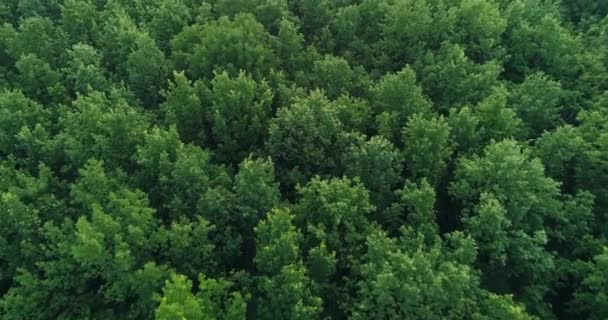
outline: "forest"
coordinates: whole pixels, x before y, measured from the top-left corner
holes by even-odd
[[[0,318],[5,320],[84,319],[231,320],[333,319],[516,320],[608,319],[608,0],[0,0]]]

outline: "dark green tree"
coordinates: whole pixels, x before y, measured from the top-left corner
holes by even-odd
[[[188,143],[192,143],[198,145],[206,145],[209,139],[208,134],[208,128],[206,128],[206,121],[208,118],[208,112],[205,108],[201,100],[201,96],[206,92],[206,88],[201,81],[192,82],[187,78],[183,72],[174,73],[174,80],[170,81],[166,90],[161,92],[165,102],[160,105],[161,110],[167,124],[175,126],[182,141]]]
[[[416,70],[423,88],[426,95],[432,98],[436,109],[443,113],[456,106],[477,103],[493,93],[494,87],[498,85],[498,77],[501,71],[500,65],[495,61],[479,64],[472,61],[468,58],[462,46],[445,42],[436,53],[430,52],[421,57],[421,61],[417,65]]]
[[[196,24],[187,27],[172,39],[172,60],[177,70],[184,70],[189,77],[195,79],[201,78],[210,79],[213,75],[213,71],[220,73],[225,71],[231,76],[237,76],[241,69],[253,75],[254,79],[259,80],[270,75],[270,71],[277,67],[277,58],[271,46],[272,37],[256,19],[251,14],[238,14],[232,19],[222,17],[216,21],[211,21],[204,24]]]
[[[322,89],[330,99],[334,99],[344,94],[354,96],[366,96],[365,89],[366,91],[369,82],[366,71],[359,67],[351,68],[347,60],[330,55],[326,55],[321,58],[313,61],[312,73],[308,77],[312,87],[316,89]]]
[[[99,32],[99,27],[98,20],[99,16],[94,3],[89,0],[80,1],[76,0],[64,0],[61,9],[61,26],[68,36],[69,41],[72,43],[91,43],[96,40]]]
[[[101,64],[101,55],[94,47],[84,44],[76,44],[68,51],[69,59],[67,65],[63,70],[66,80],[68,90],[75,95],[86,95],[94,91],[105,92],[109,92],[109,83],[104,70]]]
[[[211,104],[209,116],[213,141],[216,145],[218,158],[222,161],[236,165],[250,153],[258,150],[267,138],[268,122],[271,116],[273,93],[266,81],[257,82],[243,72],[239,73],[238,77],[232,78],[225,72],[216,75],[211,82],[210,96]]]
[[[423,114],[427,114],[431,112],[431,104],[425,96],[416,81],[416,75],[413,69],[407,67],[397,73],[384,75],[379,81],[371,90],[375,109],[377,130],[383,135],[392,142],[400,145],[404,143],[401,139],[401,130],[405,123],[414,115],[418,113]]]
[[[167,63],[163,54],[151,38],[146,35],[142,35],[136,39],[134,50],[126,57],[126,68],[128,84],[131,89],[142,102],[145,107],[150,108],[157,105],[159,101],[159,92],[165,81],[167,76]]]
[[[321,92],[313,91],[308,97],[296,100],[293,105],[278,110],[276,117],[270,121],[269,130],[269,137],[267,141],[267,151],[276,165],[282,188],[293,187],[299,183],[304,183],[315,175],[339,175],[342,169],[341,156],[348,148],[352,139],[347,136],[341,124],[336,118],[335,113],[331,111],[330,103]]]
[[[355,178],[359,178],[369,192],[371,201],[379,211],[383,210],[389,206],[394,197],[394,191],[401,177],[402,165],[402,158],[398,151],[394,145],[381,136],[377,136],[357,145],[353,145],[345,155],[345,174],[350,177]]]
[[[450,128],[445,118],[441,117],[427,119],[421,114],[415,114],[407,123],[403,131],[405,168],[415,180],[425,177],[433,185],[437,185],[443,178],[446,172],[448,160],[452,152],[452,148],[450,138]]]
[[[608,289],[608,283],[606,275],[608,271],[608,249],[604,248],[604,252],[594,257],[593,261],[589,263],[588,272],[580,286],[575,293],[575,297],[573,306],[578,309],[581,315],[593,320],[605,318],[608,314],[608,300],[605,293]]]
[[[23,129],[34,130],[37,125],[44,127],[50,125],[50,112],[42,107],[40,104],[25,97],[21,91],[5,91],[0,92],[0,154],[3,158],[13,154],[18,155],[19,148],[18,135]]]
[[[511,93],[509,98],[510,104],[523,121],[528,137],[537,137],[545,131],[549,131],[559,125],[561,121],[560,113],[566,93],[561,87],[560,83],[552,80],[541,73],[536,73],[526,77],[524,82],[517,86]]]

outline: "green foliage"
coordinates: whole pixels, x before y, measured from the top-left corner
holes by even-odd
[[[227,290],[232,284],[224,279],[215,280],[206,278],[203,274],[199,275],[198,284],[198,293],[192,294],[192,281],[182,275],[173,274],[170,280],[167,280],[163,289],[163,295],[158,297],[160,304],[155,312],[155,319],[160,320],[182,319],[193,320],[202,319],[217,320],[230,320],[245,319],[246,309],[246,304],[241,294],[235,291],[228,294]]]
[[[157,105],[158,101],[158,94],[160,87],[166,78],[167,74],[167,68],[165,59],[163,54],[158,48],[152,39],[143,36],[136,39],[136,47],[127,57],[126,65],[127,79],[129,85],[133,91],[143,103],[145,107]]]
[[[55,67],[61,64],[65,56],[65,48],[67,48],[67,36],[60,28],[56,27],[50,19],[39,16],[33,16],[22,19],[17,30],[12,30],[12,34],[8,41],[7,52],[14,60],[18,60],[22,56],[30,54],[39,58],[43,61],[50,64],[51,67]]]
[[[93,91],[90,95],[77,97],[71,108],[65,107],[60,110],[59,120],[60,132],[55,138],[67,160],[66,167],[78,168],[90,158],[104,159],[108,165],[114,167],[127,166],[133,162],[137,144],[142,143],[147,125],[146,116],[139,110],[128,105],[124,98],[115,94],[107,95]]]
[[[192,282],[183,276],[173,275],[171,281],[167,281],[163,290],[163,296],[161,299],[159,307],[156,310],[156,319],[160,320],[179,319],[214,319],[215,315],[212,314],[207,310],[208,306],[202,306],[200,302],[195,298],[191,291],[192,287]]]
[[[392,1],[391,5],[387,10],[382,26],[381,32],[383,39],[380,43],[383,51],[389,58],[393,65],[401,66],[408,63],[413,63],[426,52],[427,48],[436,48],[444,39],[443,37],[453,25],[448,13],[440,8],[441,4],[435,5],[432,1],[422,0],[410,1],[406,0]]]
[[[263,274],[274,275],[279,274],[282,268],[288,265],[298,263],[300,259],[299,247],[302,240],[302,234],[292,225],[293,216],[288,210],[282,209],[276,209],[268,213],[267,219],[261,221],[256,228],[257,252],[255,259],[257,269]]]
[[[428,53],[421,57],[422,62],[417,72],[421,77],[421,82],[427,96],[432,98],[438,111],[444,112],[455,106],[477,103],[491,94],[494,88],[498,83],[498,77],[502,67],[494,60],[483,64],[478,64],[470,60],[466,55],[462,47],[454,44],[444,43],[436,53]]]
[[[200,145],[204,145],[208,140],[206,127],[205,126],[207,117],[201,101],[201,95],[205,90],[203,83],[199,81],[193,83],[187,78],[183,72],[174,73],[174,80],[169,82],[167,90],[162,92],[165,101],[160,107],[167,123],[175,125],[176,128],[182,141]]]
[[[150,4],[150,8],[148,14],[150,17],[145,24],[146,29],[148,30],[162,51],[167,52],[171,48],[170,40],[192,21],[193,12],[187,7],[187,1],[177,0],[164,0],[160,1],[156,1]]]
[[[98,41],[100,50],[103,55],[105,66],[121,79],[127,79],[127,67],[128,57],[136,47],[136,41],[142,35],[135,22],[121,7],[113,7],[111,11],[107,12],[100,33]]]
[[[456,178],[451,187],[451,194],[464,205],[464,220],[472,235],[476,235],[482,255],[491,258],[486,262],[479,260],[480,265],[487,279],[488,285],[496,290],[521,290],[524,300],[532,310],[532,306],[542,313],[542,305],[538,305],[547,289],[547,284],[551,271],[554,267],[553,255],[544,249],[547,243],[547,228],[550,222],[560,210],[559,193],[559,184],[545,176],[542,165],[538,159],[529,157],[529,151],[521,148],[514,140],[507,140],[488,146],[484,151],[483,156],[461,159],[455,173]],[[496,224],[495,228],[488,226],[488,219]]]
[[[359,145],[352,146],[345,156],[346,175],[352,177],[358,177],[370,193],[370,199],[377,209],[381,210],[387,207],[392,202],[394,189],[400,180],[401,170],[402,172],[401,156],[394,145],[381,136],[376,136],[367,141],[363,142]]]
[[[310,57],[305,48],[304,38],[299,29],[299,25],[294,23],[288,19],[282,19],[279,24],[279,28],[277,36],[276,51],[279,58],[283,70],[292,77],[295,77],[297,73],[302,71],[307,64]]]
[[[479,288],[479,280],[470,265],[444,257],[450,250],[447,245],[440,242],[428,247],[422,243],[422,236],[405,234],[403,239],[389,239],[385,234],[377,232],[369,236],[367,242],[367,252],[360,270],[362,279],[358,286],[358,299],[353,308],[353,319],[386,319],[409,318],[442,319],[460,319],[465,316],[474,319],[530,319],[522,308],[511,302],[509,298],[491,295]]]
[[[475,111],[479,120],[479,131],[478,135],[486,144],[492,140],[498,141],[508,138],[517,138],[521,130],[522,122],[516,115],[515,111],[507,106],[507,100],[508,94],[506,90],[501,88],[496,90],[494,93],[475,106]]]
[[[280,181],[283,186],[294,186],[299,183],[304,183],[316,174],[323,175],[338,175],[341,169],[341,156],[350,145],[349,140],[342,126],[330,108],[330,103],[324,95],[317,91],[313,91],[308,97],[296,100],[292,106],[279,109],[274,119],[270,120],[269,131],[269,137],[267,141],[267,152],[272,158],[277,167]]]
[[[565,96],[565,93],[558,82],[552,81],[541,73],[536,73],[529,76],[512,92],[509,100],[519,116],[523,121],[527,128],[528,136],[536,137],[544,131],[548,131],[559,125],[562,100]]]
[[[451,131],[451,138],[453,142],[455,153],[462,153],[473,152],[477,150],[480,144],[479,129],[479,117],[469,108],[471,107],[464,107],[451,109],[447,120]]]
[[[1,265],[1,276],[0,281],[4,284],[9,283],[16,275],[17,269],[26,266],[32,266],[39,251],[35,243],[38,239],[37,231],[39,230],[41,221],[37,210],[26,205],[14,194],[4,191],[0,197],[0,212],[3,222],[0,228],[0,242],[4,248],[1,252],[1,258],[3,262]],[[3,289],[6,289],[5,284]]]
[[[330,55],[326,55],[321,59],[314,61],[310,78],[312,87],[322,89],[329,98],[334,99],[344,94],[355,96],[364,96],[368,80],[365,71],[361,68],[352,69],[349,64],[345,59],[336,57]]]
[[[464,221],[465,227],[469,234],[480,244],[479,253],[479,258],[482,263],[490,268],[494,268],[505,267],[507,255],[506,251],[509,242],[507,229],[511,226],[511,222],[507,217],[507,213],[503,206],[493,195],[484,193],[480,197],[479,204],[475,210],[475,215],[464,217]]]
[[[406,169],[414,179],[427,178],[433,185],[437,185],[441,180],[446,172],[447,162],[452,152],[450,138],[450,128],[446,120],[442,117],[426,119],[422,114],[415,114],[407,123],[403,131],[403,140],[405,144],[404,153]]]
[[[605,197],[604,191],[606,186],[605,182],[608,177],[605,173],[605,169],[608,162],[606,156],[606,151],[608,147],[608,135],[605,128],[608,128],[608,122],[604,114],[605,112],[602,108],[598,108],[599,110],[584,111],[579,114],[578,119],[581,123],[578,132],[585,143],[585,146],[581,161],[576,167],[576,175],[577,185],[593,192],[600,203],[608,203],[608,198]]]
[[[589,272],[585,277],[582,283],[582,286],[576,290],[574,304],[582,313],[587,315],[588,319],[601,319],[606,317],[608,313],[608,301],[606,296],[606,292],[608,289],[608,282],[605,274],[608,272],[608,252],[606,248],[604,248],[604,252],[594,257],[593,261],[589,267]]]
[[[372,228],[367,217],[375,208],[370,204],[368,192],[357,179],[353,181],[346,178],[341,179],[323,180],[314,177],[306,186],[300,187],[298,191],[300,198],[294,209],[296,217],[296,224],[300,226],[305,234],[304,241],[304,249],[310,249],[325,243],[328,250],[336,252],[340,265],[344,268],[350,268],[359,259],[363,249],[361,245]]]
[[[172,60],[178,70],[184,70],[190,78],[210,78],[214,71],[219,73],[226,71],[232,76],[238,75],[239,71],[243,70],[253,75],[255,79],[260,79],[269,75],[271,70],[276,67],[277,61],[275,54],[271,48],[271,35],[267,33],[262,25],[258,23],[252,15],[246,14],[238,14],[232,20],[226,17],[222,17],[216,21],[208,22],[203,25],[197,24],[187,27],[172,39]]]
[[[17,281],[5,298],[3,308],[10,318],[33,318],[27,314],[38,313],[35,318],[62,317],[70,318],[79,314],[91,317],[148,317],[154,308],[152,295],[159,287],[159,282],[164,276],[163,268],[148,261],[152,252],[151,243],[147,241],[155,229],[154,210],[149,208],[147,200],[142,192],[128,190],[106,176],[101,163],[91,160],[81,172],[82,178],[77,184],[89,184],[93,191],[81,186],[75,196],[81,198],[88,193],[88,199],[93,199],[85,210],[86,214],[77,219],[75,223],[66,218],[61,228],[48,223],[39,231],[46,244],[44,255],[40,257],[39,263],[27,270],[22,269]],[[97,190],[91,179],[106,181],[110,184],[108,190]],[[25,313],[17,309],[23,301],[29,301],[30,305]],[[72,292],[80,292],[80,298],[77,305],[73,305]],[[85,302],[98,294],[100,300],[94,305]],[[47,297],[54,297],[50,306]]]
[[[404,143],[400,138],[401,129],[406,122],[414,115],[418,113],[422,114],[426,114],[431,111],[431,107],[430,103],[423,94],[421,89],[416,82],[416,74],[409,66],[397,73],[385,75],[372,89],[374,100],[374,105],[378,108],[375,110],[378,131],[386,137],[395,143]]]
[[[49,116],[49,112],[39,104],[29,99],[20,91],[4,91],[0,93],[0,155],[6,156],[19,152],[19,144],[17,138],[18,133],[23,130],[33,130],[37,125],[48,126]]]
[[[608,123],[608,1],[577,0],[0,0],[0,319],[426,319],[519,320],[604,319],[607,315]]]
[[[211,82],[210,100],[212,104],[209,113],[213,142],[217,145],[217,154],[219,159],[227,163],[237,164],[249,154],[261,147],[267,136],[268,122],[270,117],[273,94],[266,81],[261,81],[256,83],[251,77],[242,72],[235,78],[230,78],[226,72],[216,75]]]
[[[26,95],[33,98],[42,103],[48,104],[54,102],[59,102],[56,100],[65,95],[64,89],[59,82],[60,78],[60,74],[52,69],[48,63],[31,54],[27,54],[20,57],[15,64],[17,70],[16,81],[18,85]]]
[[[316,319],[321,309],[321,299],[314,295],[312,283],[301,261],[299,247],[302,235],[292,224],[293,216],[286,209],[275,209],[269,213],[266,219],[260,222],[256,228],[257,252],[254,260],[257,268],[262,275],[259,286],[261,297],[257,304],[258,308],[256,317],[260,319]]]
[[[535,153],[542,161],[548,175],[557,180],[566,183],[572,183],[573,174],[576,161],[585,149],[585,143],[574,127],[568,125],[559,127],[552,131],[543,133],[536,141]]]
[[[85,43],[96,40],[99,30],[99,26],[97,20],[97,14],[95,6],[90,0],[78,1],[80,0],[64,0],[61,9],[61,26],[68,36],[69,40],[73,43]]]
[[[541,69],[556,78],[576,76],[577,68],[576,56],[581,50],[580,38],[573,34],[566,27],[562,26],[561,19],[557,6],[552,2],[520,0],[511,3],[506,11],[508,24],[506,35],[506,42],[507,52],[510,58],[507,64],[507,73],[515,78],[521,78],[525,74],[530,74]],[[534,42],[534,46],[526,45]]]
[[[211,235],[215,227],[201,216],[192,219],[184,218],[172,221],[170,226],[159,228],[152,238],[154,244],[159,252],[158,256],[158,260],[166,263],[175,267],[176,271],[194,277],[201,271],[213,272],[217,267],[213,253],[215,246],[212,242]]]
[[[467,0],[462,0],[455,14],[455,26],[453,31],[458,42],[463,45],[468,56],[475,61],[484,61],[501,57],[503,49],[500,47],[502,35],[505,30],[507,25],[507,21],[501,14],[499,7],[495,1]]]
[[[539,227],[543,217],[551,215],[558,204],[555,198],[559,193],[558,183],[545,176],[543,167],[538,158],[530,158],[528,150],[523,148],[512,140],[505,140],[486,147],[482,156],[476,156],[461,159],[456,170],[456,178],[451,186],[451,194],[462,202],[466,208],[472,208],[477,202],[481,194],[485,192],[492,192],[497,199],[503,203],[514,219],[521,222],[526,221],[525,227],[533,229]]]
[[[108,91],[108,82],[101,64],[101,55],[94,47],[84,44],[76,44],[68,51],[69,59],[67,66],[63,69],[68,85],[68,89],[75,94],[86,95],[94,91],[104,92]]]
[[[436,196],[435,191],[429,183],[423,178],[418,185],[407,180],[404,187],[401,191],[401,202],[404,203],[407,210],[407,216],[406,221],[408,226],[415,228],[424,237],[427,242],[432,242],[438,234],[438,227],[436,221],[436,213],[434,208],[436,200]]]
[[[330,105],[330,107],[333,111],[335,116],[342,124],[345,130],[349,132],[366,132],[370,131],[372,112],[370,104],[367,100],[363,99],[346,96],[341,96]]]
[[[252,230],[266,213],[279,205],[280,198],[279,185],[276,181],[274,170],[274,165],[270,159],[260,159],[246,158],[239,166],[239,173],[235,176],[234,189],[238,209],[240,216],[240,220],[243,225],[242,230]]]
[[[214,0],[214,11],[220,16],[225,15],[232,17],[242,12],[247,12],[253,14],[257,20],[266,27],[266,29],[274,33],[276,30],[281,20],[288,15],[288,0]]]
[[[409,67],[407,67],[397,73],[385,75],[377,84],[373,90],[375,101],[378,107],[378,113],[383,112],[395,112],[399,113],[402,120],[406,120],[411,116],[417,113],[425,113],[429,112],[430,104],[423,95],[422,91],[416,82],[416,73]]]
[[[166,131],[155,127],[151,132],[147,133],[144,143],[138,147],[136,161],[139,167],[136,176],[137,185],[148,193],[151,201],[159,211],[163,220],[168,221],[178,220],[192,221],[196,222],[201,217],[213,224],[214,228],[208,230],[211,243],[214,247],[213,257],[219,261],[232,261],[241,249],[242,236],[236,232],[238,216],[234,214],[235,207],[234,196],[230,189],[231,182],[223,167],[212,164],[210,153],[195,146],[182,144],[175,129]]]

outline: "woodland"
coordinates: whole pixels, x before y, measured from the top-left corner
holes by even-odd
[[[231,320],[333,319],[516,320],[608,319],[608,0],[0,0],[0,318],[5,320],[82,319]]]

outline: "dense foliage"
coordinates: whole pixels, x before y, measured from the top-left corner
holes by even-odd
[[[188,319],[471,319],[475,320],[608,319],[608,1],[589,0],[0,0],[0,319]]]

